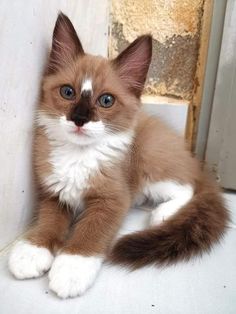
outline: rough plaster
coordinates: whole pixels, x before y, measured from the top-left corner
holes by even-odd
[[[199,32],[202,13],[202,9],[204,0],[135,0],[112,0],[111,19],[111,33],[109,55],[114,56],[141,34],[150,33],[153,35],[153,59],[148,76],[147,85],[145,92],[150,95],[168,95],[183,99],[191,99],[195,82],[194,81],[198,54],[199,40]]]

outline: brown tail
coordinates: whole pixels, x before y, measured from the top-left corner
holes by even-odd
[[[137,232],[123,237],[116,243],[111,252],[109,258],[114,263],[129,266],[135,269],[149,264],[166,265],[175,263],[182,260],[189,260],[192,256],[200,255],[205,251],[209,252],[213,244],[219,241],[222,237],[230,219],[228,210],[225,208],[223,199],[220,192],[214,183],[208,179],[204,178],[197,185],[196,192],[192,200],[185,206],[174,216],[159,226],[142,231]]]

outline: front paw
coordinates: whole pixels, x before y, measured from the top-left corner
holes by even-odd
[[[18,279],[22,279],[38,277],[42,275],[49,269],[51,265],[53,260],[53,256],[47,248],[41,247],[36,246],[25,240],[21,240],[16,243],[13,247],[9,257],[8,265],[9,269],[14,276]]]
[[[56,257],[49,273],[49,286],[51,290],[55,292],[58,296],[62,298],[75,297],[81,295],[90,287],[91,287],[101,267],[102,262],[102,258],[93,256],[90,257],[79,255],[61,254]]]

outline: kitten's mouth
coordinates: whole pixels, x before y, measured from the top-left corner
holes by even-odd
[[[77,127],[75,131],[77,133],[84,133],[84,131],[82,127]]]
[[[89,137],[89,135],[83,127],[77,127],[71,132],[77,135],[81,135]]]

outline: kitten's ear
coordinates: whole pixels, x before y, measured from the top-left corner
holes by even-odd
[[[76,56],[84,54],[84,50],[75,30],[70,20],[67,16],[62,13],[61,12],[58,16],[54,29],[53,33],[52,46],[48,64],[47,72],[52,73],[56,72],[60,68],[64,66],[69,60],[73,60]]]
[[[124,51],[119,54],[117,58],[112,61],[113,64],[120,77],[125,83],[132,92],[138,97],[141,95],[145,82],[147,74],[151,60],[152,52],[152,39],[151,35],[144,35],[139,37],[127,47]]]

